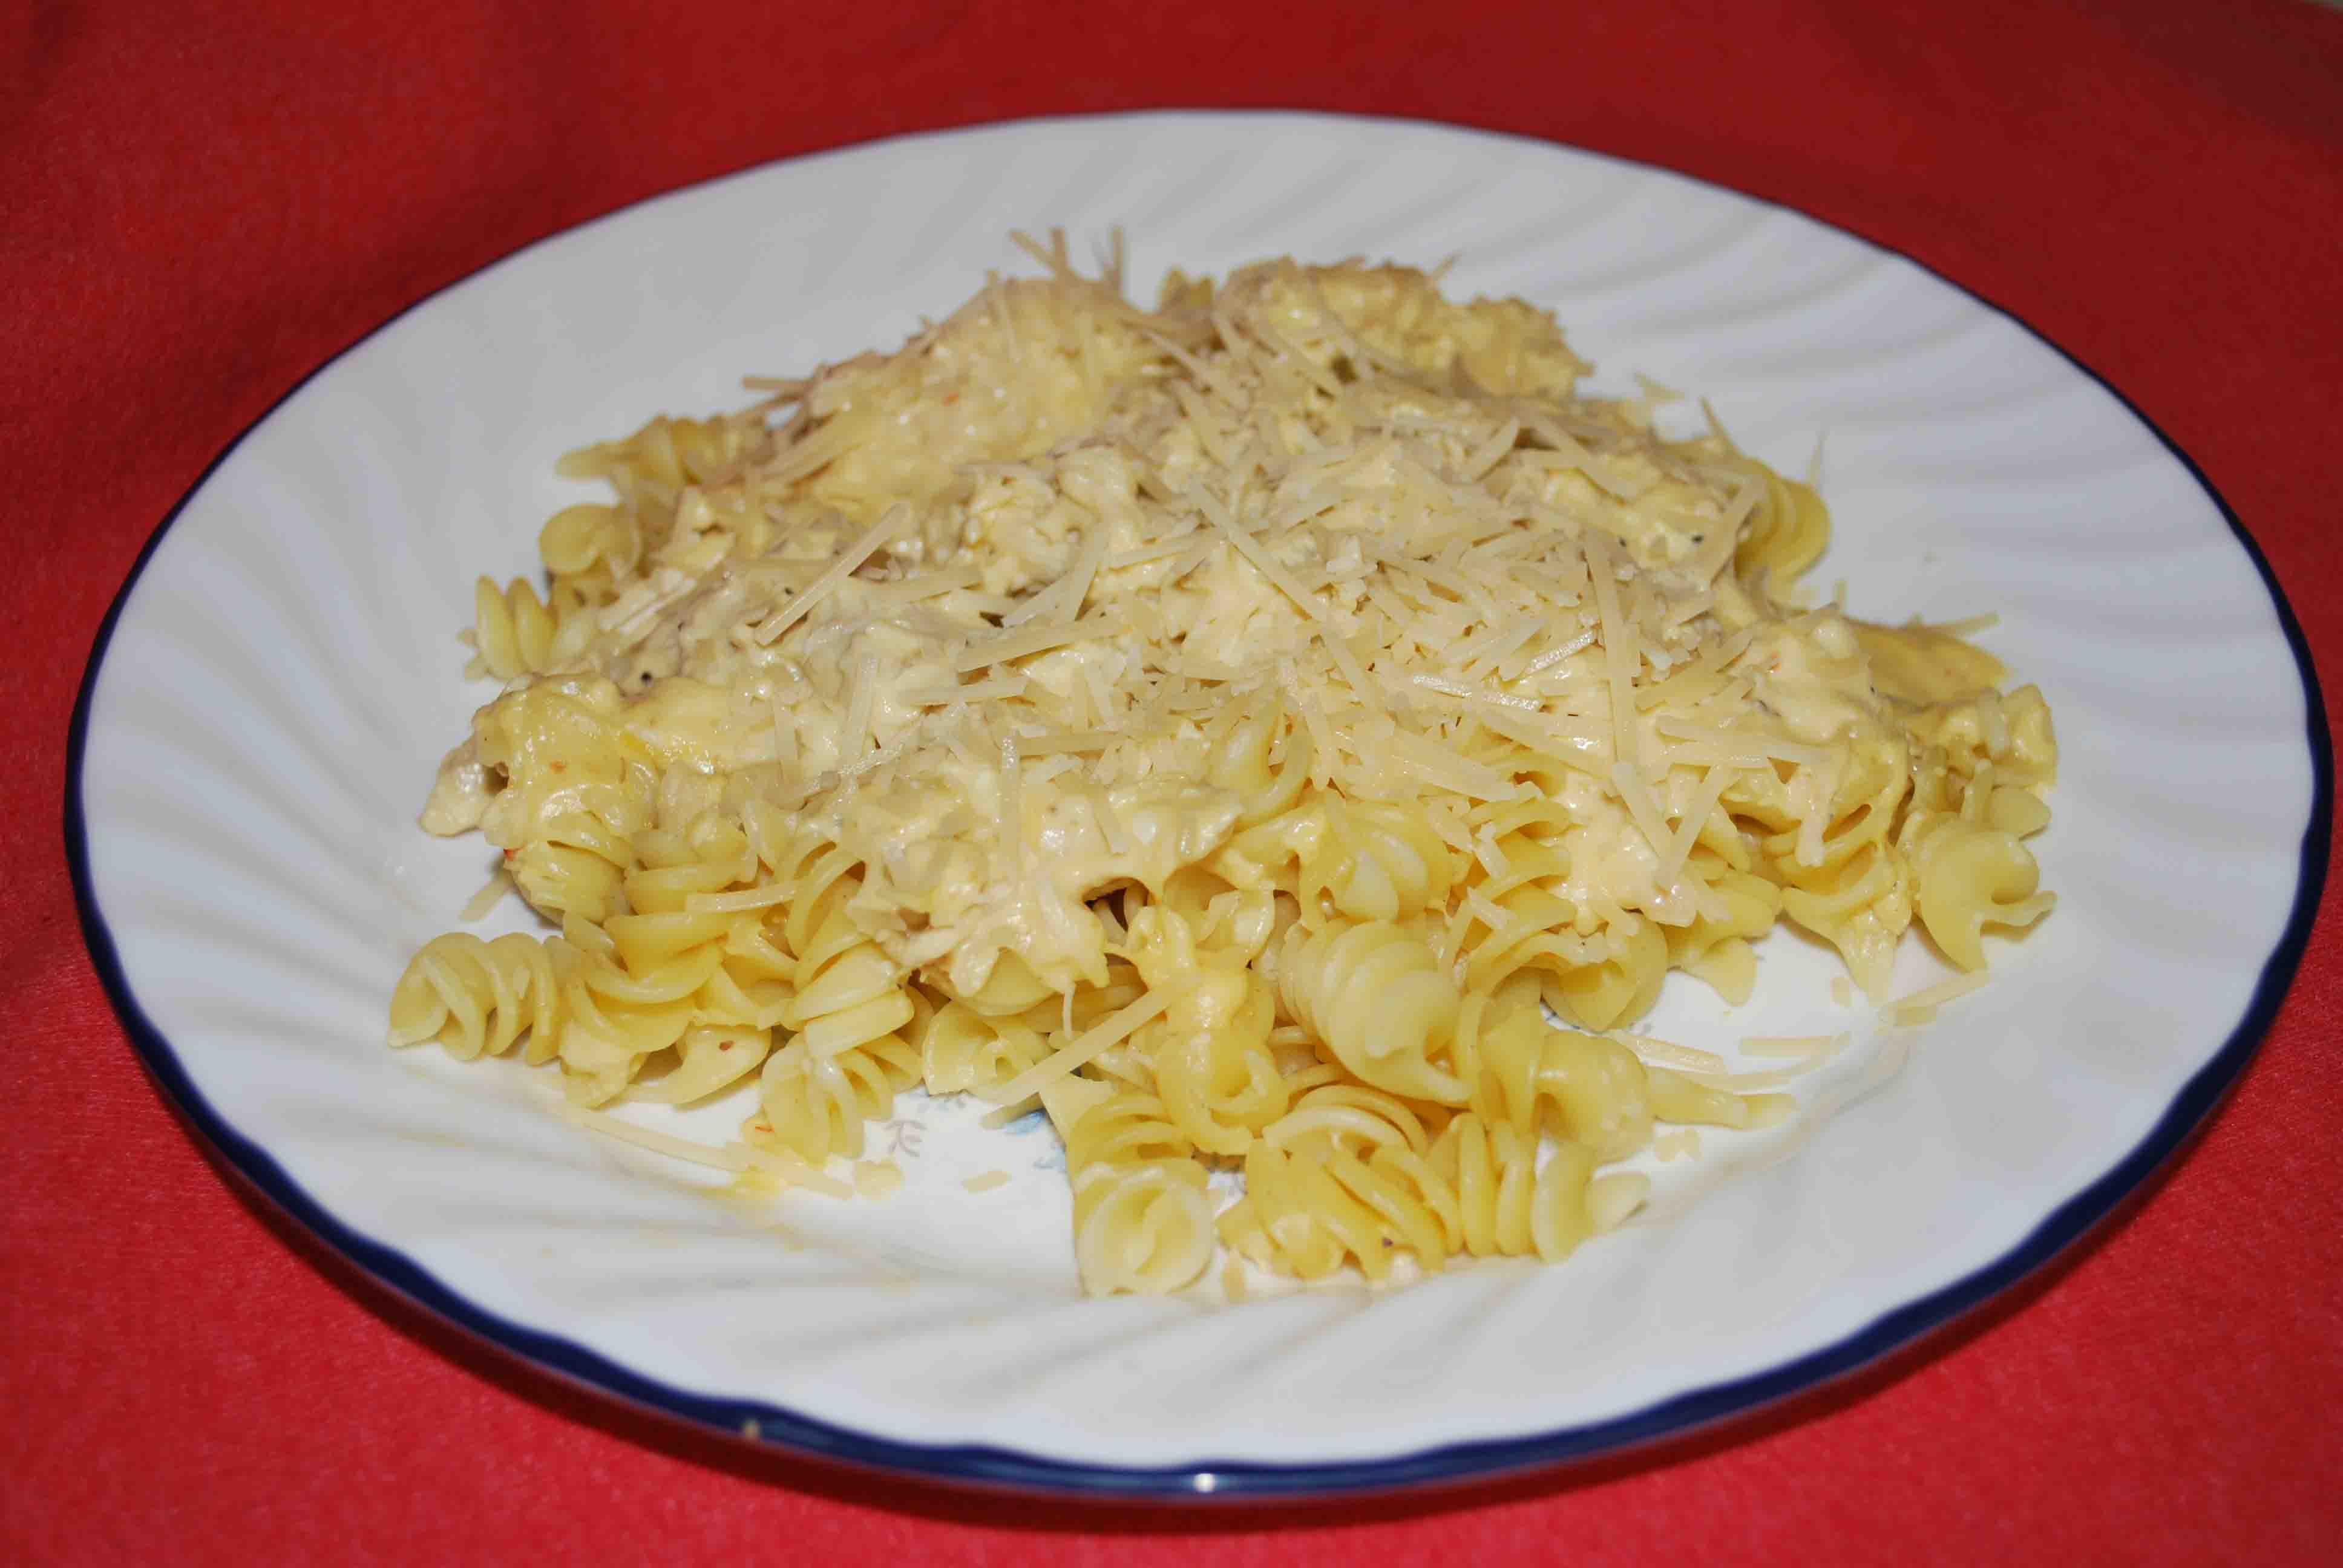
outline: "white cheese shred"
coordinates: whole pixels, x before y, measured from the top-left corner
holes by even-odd
[[[1987,977],[1982,970],[1956,976],[1896,999],[1882,1010],[1891,1023],[1918,1024],[1932,1020],[1936,1011],[1941,1006],[1976,991],[1986,983]]]
[[[1174,998],[1165,990],[1155,990],[1121,1009],[1071,1042],[998,1087],[982,1092],[1004,1111],[1011,1111],[1048,1085],[1075,1072],[1163,1012]]]
[[[889,508],[885,514],[856,538],[807,588],[794,598],[787,607],[752,629],[756,642],[769,647],[872,557],[910,526],[910,508],[900,505]]]
[[[778,1177],[789,1185],[835,1198],[852,1197],[852,1190],[788,1154],[752,1149],[741,1144],[710,1145],[634,1124],[607,1112],[573,1105],[564,1105],[560,1112],[565,1120],[618,1141],[704,1168],[739,1173],[753,1171]]]

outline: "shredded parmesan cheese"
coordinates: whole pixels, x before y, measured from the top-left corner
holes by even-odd
[[[1727,1070],[1725,1060],[1713,1052],[1651,1037],[1624,1033],[1614,1033],[1609,1037],[1625,1045],[1644,1061],[1694,1073],[1720,1073]]]
[[[1845,1034],[1794,1037],[1744,1036],[1738,1044],[1745,1055],[1812,1062],[1835,1052],[1844,1045],[1849,1037]]]
[[[1917,1024],[1932,1021],[1937,1008],[1973,992],[1986,984],[1986,976],[1980,971],[1956,976],[1894,1000],[1882,1011],[1891,1023]]]
[[[856,538],[807,588],[794,598],[784,609],[753,628],[754,640],[766,647],[773,644],[880,550],[910,526],[909,508],[894,507]]]
[[[1011,1111],[1049,1084],[1065,1077],[1091,1061],[1163,1012],[1172,999],[1169,993],[1158,990],[1121,1009],[1071,1042],[986,1094],[1000,1107]]]
[[[737,1173],[754,1171],[781,1179],[789,1184],[834,1198],[851,1197],[851,1190],[789,1155],[754,1150],[740,1144],[709,1145],[626,1121],[609,1113],[575,1105],[566,1105],[560,1110],[564,1119],[618,1141],[702,1167]]]
[[[459,919],[465,923],[474,923],[484,918],[509,893],[516,890],[511,876],[500,867],[467,902],[460,912]]]
[[[974,644],[955,661],[955,668],[962,672],[1018,658],[1091,638],[1110,638],[1121,634],[1129,625],[1126,618],[1112,614],[1102,614],[1089,618],[1027,628],[1017,632]]]
[[[880,1198],[890,1195],[902,1187],[905,1178],[900,1167],[890,1161],[857,1161],[853,1168],[853,1185],[857,1193],[865,1198]]]

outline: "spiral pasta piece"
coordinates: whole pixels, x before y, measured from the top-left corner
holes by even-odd
[[[1447,1117],[1441,1108],[1414,1106],[1390,1093],[1338,1079],[1315,1085],[1299,1078],[1288,1087],[1301,1086],[1289,1110],[1261,1131],[1262,1141],[1281,1148],[1325,1155],[1342,1151],[1366,1158],[1391,1149],[1423,1154]]]
[[[1273,1012],[1272,996],[1264,983],[1252,981],[1232,1016],[1223,1023],[1195,1028],[1168,1027],[1152,1045],[1153,1081],[1174,1121],[1197,1147],[1212,1154],[1241,1154],[1261,1131],[1286,1111],[1286,1086],[1268,1043]]]
[[[1746,1002],[1755,985],[1755,959],[1750,942],[1770,931],[1780,915],[1781,892],[1775,884],[1746,870],[1735,869],[1709,849],[1695,849],[1687,860],[1687,874],[1702,881],[1715,912],[1702,912],[1686,925],[1662,928],[1668,966],[1688,971],[1710,985],[1729,1004]]]
[[[986,1091],[1004,1083],[1047,1055],[1050,1048],[1044,1032],[1021,1018],[986,1017],[955,1000],[939,1009],[924,1037],[921,1050],[923,1085],[930,1093],[940,1094]]]
[[[1059,994],[1012,951],[1001,953],[981,987],[959,998],[970,1010],[987,1016],[1008,1017],[1021,1014],[1046,1003]]]
[[[694,1020],[694,994],[706,977],[708,967],[703,955],[687,952],[640,975],[629,971],[610,933],[573,916],[564,926],[565,941],[578,956],[562,988],[563,1015],[558,1050],[568,1094],[582,1104],[598,1105],[624,1091],[648,1059],[676,1045]]]
[[[1245,1160],[1246,1195],[1215,1221],[1220,1233],[1233,1249],[1266,1269],[1304,1280],[1322,1279],[1351,1261],[1373,1282],[1388,1278],[1397,1255],[1407,1253],[1424,1270],[1434,1270],[1463,1243],[1463,1217],[1453,1184],[1442,1178],[1423,1158],[1405,1149],[1380,1151],[1369,1161],[1339,1148],[1317,1153],[1264,1141],[1252,1149]]]
[[[1533,1007],[1478,997],[1469,998],[1455,1035],[1453,1060],[1472,1089],[1471,1109],[1488,1125],[1505,1125],[1528,1137],[1548,1130],[1586,1148],[1602,1162],[1624,1158],[1647,1146],[1654,1121],[1743,1128],[1765,1125],[1780,1112],[1780,1097],[1743,1095],[1705,1086],[1672,1070],[1644,1062],[1625,1046],[1606,1037],[1550,1027]]]
[[[1534,1254],[1545,1261],[1559,1261],[1594,1233],[1611,1227],[1639,1205],[1648,1191],[1648,1179],[1632,1172],[1594,1177],[1595,1155],[1583,1145],[1564,1141],[1541,1168],[1536,1140],[1503,1123],[1493,1125],[1469,1111],[1452,1121],[1432,1151],[1428,1164],[1455,1191],[1463,1250],[1476,1256]]]
[[[1827,880],[1848,861],[1891,842],[1898,809],[1911,789],[1910,749],[1906,739],[1876,729],[1851,746],[1845,770],[1825,806],[1795,813],[1795,822],[1763,839],[1760,858],[1771,875],[1786,886],[1807,887]]]
[[[566,477],[606,479],[620,498],[615,506],[587,504],[566,508],[547,522],[539,538],[539,550],[558,585],[577,589],[594,604],[609,600],[628,578],[653,560],[707,568],[738,542],[751,550],[763,548],[770,537],[762,507],[735,503],[727,477],[768,438],[760,421],[749,416],[730,415],[704,419],[658,417],[624,440],[599,443],[565,456],[558,468]]]
[[[527,1058],[532,1064],[551,1059],[557,1048],[562,1020],[562,987],[575,957],[567,945],[515,933],[486,940],[464,932],[451,932],[434,939],[414,956],[395,989],[390,1008],[390,1040],[397,1046],[434,1040],[458,1060],[504,1054],[524,1037],[529,1041]]]
[[[794,997],[782,1020],[814,1054],[827,1057],[850,1050],[897,1032],[911,1022],[915,1010],[901,968],[856,926],[840,908],[812,939],[799,960]]]
[[[483,576],[476,583],[474,634],[477,672],[504,681],[547,668],[556,639],[558,618],[556,613],[525,579],[515,579],[500,590],[492,578]]]
[[[920,1081],[921,1064],[918,1051],[897,1035],[882,1035],[853,1048],[829,1054],[818,1053],[801,1038],[790,1041],[766,1058],[757,1083],[760,1112],[744,1127],[743,1140],[753,1146],[783,1150],[818,1167],[831,1157],[860,1158],[865,1150],[865,1123],[891,1116],[897,1094]]]
[[[1453,886],[1460,868],[1453,851],[1415,815],[1388,802],[1347,800],[1336,793],[1312,788],[1297,791],[1296,804],[1278,814],[1245,825],[1208,864],[1234,887],[1269,889],[1294,895],[1305,923],[1316,924],[1329,918],[1402,922],[1440,906]]]
[[[642,554],[641,531],[628,512],[618,507],[597,503],[578,503],[554,514],[542,527],[538,541],[540,554],[556,584],[589,603],[601,603],[614,591],[617,582],[633,571]]]
[[[1974,775],[1982,762],[1992,762],[2006,783],[2040,787],[2056,782],[2058,748],[2049,709],[2038,689],[2028,684],[2003,695],[1989,690],[1922,709],[1906,720],[1915,741],[1941,749],[1954,772],[1966,779]]]
[[[1544,999],[1562,1014],[1584,1029],[1599,1030],[1634,1020],[1653,1007],[1668,968],[1666,941],[1656,923],[1638,914],[1623,914],[1607,931],[1608,950],[1599,959],[1546,978],[1544,983]]]
[[[1419,815],[1387,802],[1329,802],[1325,829],[1300,866],[1299,896],[1304,913],[1322,904],[1353,920],[1391,922],[1412,919],[1445,902],[1458,869],[1453,854]]]
[[[1156,1098],[1082,1080],[1071,1080],[1044,1091],[1044,1103],[1066,1142],[1069,1172],[1074,1190],[1075,1256],[1084,1287],[1091,1294],[1166,1293],[1192,1283],[1212,1260],[1215,1235],[1205,1172]]]
[[[690,1103],[719,1092],[757,1070],[769,1053],[772,1042],[769,1031],[755,1028],[698,1024],[688,1028],[676,1042],[677,1065],[670,1072],[648,1086],[637,1086],[641,1098],[658,1102],[676,1104]]]
[[[1287,729],[1289,721],[1282,702],[1251,713],[1238,715],[1215,741],[1205,774],[1212,783],[1236,795],[1242,803],[1237,827],[1244,829],[1282,815],[1295,805],[1307,783],[1312,757],[1312,742],[1306,729]],[[1272,759],[1282,739],[1282,753]]]
[[[779,943],[773,888],[762,879],[762,868],[739,825],[719,815],[699,818],[686,830],[653,830],[638,835],[633,843],[642,864],[621,879],[625,900],[634,918],[605,922],[623,960],[636,967],[690,950],[708,972],[694,997],[693,1016],[701,1023],[726,1029],[768,1031],[789,1015],[799,964]],[[669,952],[654,956],[649,948],[664,943]]]
[[[1809,569],[1820,555],[1829,538],[1828,512],[1817,493],[1810,487],[1767,470],[1765,474],[1765,490],[1735,551],[1735,566],[1745,574],[1766,573],[1774,586],[1785,585]]]
[[[696,998],[696,1016],[711,1024],[769,1030],[783,1023],[795,1009],[798,961],[778,942],[773,920],[752,914],[733,919],[726,932],[721,960]]]
[[[507,867],[524,896],[535,908],[558,915],[577,914],[593,921],[615,913],[624,878],[634,859],[631,839],[611,816],[588,809],[561,813],[547,820],[526,845],[508,856]]]
[[[2040,919],[2054,905],[2054,896],[2037,891],[2039,878],[2036,859],[2013,833],[1956,816],[1935,814],[1910,818],[1898,840],[1912,863],[1916,912],[1932,940],[1962,970],[1976,970],[1986,965],[1982,938],[1988,924],[2018,929]]]
[[[1481,885],[1451,927],[1452,938],[1463,964],[1465,988],[1475,992],[1495,992],[1519,985],[1542,990],[1544,984],[1601,961],[1608,949],[1601,932],[1581,935],[1575,929],[1577,911],[1573,904],[1546,887],[1541,879],[1567,877],[1567,859],[1559,849],[1508,842],[1501,850],[1513,875]]]
[[[1889,847],[1874,845],[1826,871],[1811,872],[1783,890],[1783,913],[1837,949],[1857,985],[1869,996],[1885,995],[1896,950],[1912,918],[1909,864]]]
[[[775,883],[789,890],[781,927],[781,939],[789,951],[802,960],[822,939],[822,932],[839,930],[837,922],[861,887],[860,860],[846,849],[815,834],[797,835],[780,846],[769,848],[775,859],[764,862],[769,847],[760,845],[757,852]]]
[[[1648,1141],[1653,1120],[1644,1066],[1627,1048],[1602,1036],[1553,1029],[1532,1010],[1516,1005],[1468,1020],[1457,1036],[1457,1067],[1477,1086],[1472,1107],[1487,1126],[1504,1126],[1534,1140],[1548,1110],[1559,1133],[1602,1160],[1616,1160],[1641,1150]]]
[[[1421,1270],[1437,1270],[1446,1258],[1463,1250],[1464,1240],[1462,1206],[1453,1186],[1441,1176],[1429,1159],[1412,1151],[1386,1148],[1366,1160],[1339,1149],[1327,1158],[1328,1175],[1355,1201],[1373,1212],[1380,1223],[1386,1257],[1400,1251],[1411,1254]],[[1357,1259],[1363,1272],[1375,1281],[1385,1277],[1384,1266],[1369,1256]]]
[[[639,864],[633,839],[652,826],[657,779],[647,756],[618,720],[619,695],[607,678],[552,678],[505,694],[475,715],[473,749],[478,767],[507,781],[488,807],[480,823],[490,840],[505,851],[507,868],[531,905],[557,920],[573,914],[596,923],[619,908],[621,879]]]
[[[1463,1104],[1468,1096],[1465,1084],[1433,1060],[1452,1033],[1463,1000],[1426,942],[1393,923],[1334,920],[1306,939],[1291,932],[1280,975],[1279,990],[1288,1010],[1353,1076],[1372,1086],[1402,1095],[1452,1105]]]
[[[1149,905],[1133,913],[1125,950],[1143,983],[1172,997],[1161,1018],[1143,1030],[1139,1047],[1152,1065],[1152,1081],[1171,1117],[1189,1141],[1210,1154],[1242,1154],[1257,1132],[1286,1110],[1287,1087],[1269,1044],[1276,997],[1267,982],[1226,953],[1200,949],[1193,923],[1172,909]],[[1241,939],[1246,946],[1267,940],[1265,927]]]

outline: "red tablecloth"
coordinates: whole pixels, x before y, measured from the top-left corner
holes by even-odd
[[[1540,136],[1667,166],[1793,205],[1899,248],[2022,316],[2107,376],[2199,461],[2269,554],[2328,668],[2343,668],[2335,427],[2343,405],[2343,16],[2298,0],[2047,5],[1839,0],[1128,5],[1049,0],[319,6],[30,6],[0,22],[0,452],[5,452],[8,724],[1,1021],[14,1111],[0,1140],[0,1558],[13,1562],[670,1559],[730,1553],[830,1560],[1343,1562],[1692,1559],[1815,1563],[2312,1562],[2343,1551],[2343,1121],[2331,1013],[2343,977],[2331,899],[2289,1002],[2236,1097],[2142,1204],[2013,1297],[1849,1386],[1655,1454],[1438,1498],[1212,1515],[968,1498],[757,1456],[618,1411],[498,1360],[389,1299],[241,1196],[193,1145],[137,1067],[82,951],[58,833],[67,711],[94,630],[142,542],[216,452],[308,370],[401,306],[529,240],[654,192],[791,153],[992,117],[1169,105],[1290,106],[1433,117]]]

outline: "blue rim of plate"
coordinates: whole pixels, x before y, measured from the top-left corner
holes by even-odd
[[[1891,1312],[1839,1342],[1763,1372],[1691,1391],[1622,1417],[1526,1436],[1443,1445],[1396,1456],[1322,1463],[1192,1462],[1157,1468],[1085,1464],[986,1445],[930,1446],[876,1437],[758,1401],[706,1397],[648,1378],[569,1340],[508,1321],[471,1303],[402,1252],[348,1228],[290,1179],[271,1155],[230,1126],[196,1087],[169,1040],[139,1007],[91,880],[81,785],[91,704],[115,628],[156,548],[194,497],[260,425],[332,365],[447,291],[542,244],[676,192],[664,190],[525,245],[415,300],[312,368],[224,447],[169,509],[146,542],[100,625],[75,704],[68,739],[64,839],[86,948],[120,1021],[156,1085],[231,1170],[293,1222],[397,1295],[490,1347],[583,1388],[699,1428],[853,1468],[961,1487],[1133,1501],[1285,1499],[1410,1491],[1502,1478],[1641,1448],[1751,1413],[1854,1374],[2007,1291],[2085,1237],[2180,1150],[2235,1085],[2267,1032],[2301,961],[2325,883],[2335,784],[2329,728],[2307,638],[2263,551],[2196,461],[2119,388],[2021,317],[1896,247],[1794,207],[1664,166],[1524,136],[1443,122],[1290,111],[1184,110],[1024,118],[888,137],[777,160],[786,162],[1011,126],[1068,126],[1171,114],[1422,126],[1563,150],[1697,185],[1796,216],[1902,260],[2024,330],[2110,396],[2164,447],[2216,508],[2260,576],[2301,678],[2314,784],[2292,910],[2240,1020],[2215,1055],[2189,1079],[2146,1138],[2109,1171],[2054,1210],[2026,1239],[1991,1264]],[[676,189],[703,188],[772,165],[767,163]]]

